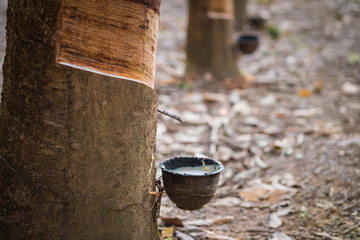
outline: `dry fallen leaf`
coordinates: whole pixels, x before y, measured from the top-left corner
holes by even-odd
[[[322,109],[318,108],[311,108],[307,109],[298,109],[293,112],[293,115],[296,117],[309,117],[314,116],[320,114],[324,113],[323,112]]]
[[[164,222],[166,226],[173,226],[171,225],[181,227],[185,226],[183,224],[183,220],[179,218],[176,217],[174,218],[161,217],[160,219]]]
[[[222,216],[224,217],[220,217],[211,219],[200,219],[192,221],[185,221],[183,225],[204,226],[221,225],[229,222],[233,220],[235,218],[232,216]]]
[[[251,191],[255,194],[261,199],[265,198],[272,190],[273,192],[273,187],[267,184],[261,183],[258,184],[251,187]]]
[[[218,112],[219,116],[225,117],[226,116],[229,114],[230,110],[227,106],[223,106],[219,108]]]
[[[200,226],[212,226],[214,224],[212,220],[208,219],[196,219],[198,220],[188,221],[184,221],[184,225],[189,226],[187,225]]]
[[[282,133],[283,129],[279,126],[271,125],[266,125],[265,127],[261,129],[261,133],[263,133],[267,135],[276,135]]]
[[[262,183],[261,179],[256,179],[248,183],[250,187],[243,189],[238,192],[240,197],[245,200],[249,202],[266,201],[271,204],[273,204],[285,199],[292,198],[290,197],[298,191],[294,188],[288,187],[283,185],[279,183],[284,177],[278,176],[274,176],[273,180],[271,184]]]
[[[328,201],[322,200],[323,201],[316,202],[316,206],[323,209],[327,210],[328,209],[336,210],[336,208],[333,203]]]
[[[276,116],[278,118],[288,118],[292,116],[292,114],[289,110],[282,108],[279,109],[274,112],[274,116]]]
[[[261,99],[260,100],[260,104],[263,105],[268,106],[266,105],[271,105],[275,104],[277,100],[275,95],[271,93],[268,94],[264,97]]]
[[[175,234],[178,239],[181,240],[194,240],[194,238],[184,233],[177,230],[175,230]]]
[[[249,83],[255,83],[256,81],[256,77],[252,74],[248,73],[244,73],[243,76],[244,80]]]
[[[312,93],[312,92],[306,89],[300,89],[298,92],[298,94],[302,97],[310,97]]]
[[[230,237],[217,234],[209,233],[210,234],[206,234],[206,239],[211,240],[237,240],[237,239]]]
[[[347,82],[343,84],[341,90],[342,88],[342,92],[347,95],[353,95],[359,92],[359,86],[356,85],[348,82]]]
[[[253,159],[254,163],[262,169],[267,169],[271,166],[269,164],[263,161],[261,157],[257,155],[257,157],[256,155]]]
[[[207,92],[203,94],[203,100],[205,103],[209,103],[224,102],[227,100],[227,95],[217,93]]]
[[[282,220],[278,217],[276,213],[271,213],[273,214],[270,214],[269,222],[268,223],[271,228],[277,228],[281,226],[282,224]]]
[[[279,189],[275,189],[275,190],[270,193],[272,194],[269,194],[268,199],[267,199],[270,204],[273,204],[278,202],[284,199],[285,199],[288,194],[288,193],[284,191]]]
[[[291,238],[287,235],[283,233],[279,232],[275,232],[270,240],[291,240]]]
[[[258,201],[259,197],[255,194],[250,192],[244,191],[239,191],[239,196],[243,199],[250,202],[254,202]]]
[[[231,109],[229,114],[229,118],[233,118],[236,114],[238,114],[242,115],[247,116],[251,114],[252,110],[248,102],[244,100],[240,100],[239,102],[235,103]]]
[[[233,150],[231,148],[224,146],[219,146],[217,151],[216,155],[218,160],[223,162],[226,161],[230,160],[232,158],[233,154]]]
[[[244,179],[248,179],[252,177],[258,172],[260,171],[260,168],[254,167],[247,170],[243,171],[237,174],[233,177],[233,181],[236,182],[237,182]]]
[[[278,139],[273,142],[273,146],[275,149],[280,151],[287,155],[291,155],[294,151],[295,139],[293,136],[287,136],[282,139]]]
[[[343,129],[344,128],[340,125],[336,125],[332,123],[321,124],[316,130],[316,133],[323,136],[330,136],[337,133],[341,133]]]
[[[212,220],[215,225],[219,225],[227,223],[233,220],[234,220],[234,216],[222,216],[224,217],[220,217],[212,219]]]
[[[165,229],[164,229],[161,234],[161,235],[163,239],[165,238],[172,237],[174,233],[174,229],[173,227],[169,227]]]
[[[288,215],[289,213],[293,213],[293,209],[290,207],[286,207],[288,208],[282,208],[278,209],[278,211],[276,213],[279,217]]]
[[[255,202],[259,200],[264,199],[264,197],[268,195],[271,190],[272,192],[272,188],[270,185],[262,183],[261,179],[255,179],[249,182],[250,187],[244,189],[239,191],[239,195],[245,200],[251,202]]]

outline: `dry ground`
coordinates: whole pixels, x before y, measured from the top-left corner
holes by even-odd
[[[180,123],[161,115],[158,126],[157,161],[180,155],[204,155],[223,162],[225,166],[216,197],[201,210],[192,212],[179,210],[167,197],[163,197],[161,217],[170,219],[162,222],[163,226],[171,225],[173,218],[179,218],[184,226],[174,228],[198,239],[360,239],[360,100],[360,64],[358,58],[360,51],[360,1],[341,0],[313,1],[309,0],[275,1],[250,1],[249,16],[260,15],[267,18],[267,24],[278,27],[282,33],[278,39],[271,39],[265,30],[257,32],[263,37],[261,47],[256,53],[239,59],[239,66],[248,80],[255,81],[255,88],[237,89],[227,83],[219,84],[216,91],[197,87],[196,83],[188,83],[181,79],[185,65],[186,18],[187,14],[185,0],[169,0],[162,3],[158,56],[157,87],[159,94],[159,107],[181,116],[186,123]],[[200,81],[207,81],[212,76],[204,76]]]

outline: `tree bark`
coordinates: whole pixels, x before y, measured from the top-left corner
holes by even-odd
[[[54,1],[36,0],[9,0],[7,14],[7,43],[4,67],[4,81],[0,114],[0,155],[5,157],[13,170],[9,168],[4,160],[0,159],[0,239],[158,239],[156,216],[156,209],[152,207],[155,198],[149,195],[149,191],[155,191],[155,165],[153,157],[155,153],[156,118],[157,96],[155,90],[143,84],[105,76],[56,64],[56,30],[61,0]],[[32,182],[28,179],[39,179],[42,181]],[[126,206],[121,212],[111,208],[121,209]],[[51,191],[44,183],[51,185]],[[143,3],[139,3],[139,7],[144,8]]]
[[[247,4],[247,0],[234,0],[235,8],[234,7],[235,13],[235,26],[237,30],[242,30],[243,26],[246,24],[247,20],[247,14],[246,10]]]
[[[189,17],[187,41],[187,47],[186,49],[187,57],[186,76],[190,76],[194,74],[199,75],[209,72],[216,78],[238,77],[239,73],[236,62],[236,53],[234,47],[233,37],[234,25],[233,0],[220,1],[214,0],[189,0]]]

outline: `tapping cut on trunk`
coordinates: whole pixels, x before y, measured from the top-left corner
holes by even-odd
[[[208,18],[217,19],[230,19],[228,20],[234,19],[234,4],[233,0],[221,0],[223,1],[215,0],[209,0],[208,5],[207,16]]]
[[[159,16],[159,1],[122,0],[116,1],[80,0],[62,0],[59,18],[57,34],[57,52],[56,61],[61,64],[114,77],[130,80],[142,83],[152,88],[154,87],[155,65],[157,42],[158,36],[157,36]]]

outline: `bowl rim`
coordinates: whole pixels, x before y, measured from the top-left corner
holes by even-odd
[[[243,34],[239,35],[238,39],[239,43],[241,41],[254,41],[259,42],[261,40],[261,36],[257,34],[250,33],[248,34]]]
[[[204,177],[218,174],[222,171],[224,170],[224,165],[220,162],[216,160],[209,158],[201,157],[183,156],[177,156],[165,160],[160,163],[159,166],[159,167],[161,170],[174,175],[186,176],[197,177]],[[174,172],[169,169],[166,169],[165,167],[165,163],[175,159],[178,159],[176,158],[189,159],[196,159],[200,161],[203,160],[209,160],[215,163],[210,165],[218,165],[219,167],[219,169],[213,172],[202,174],[204,175],[196,175],[184,173],[180,173]]]

